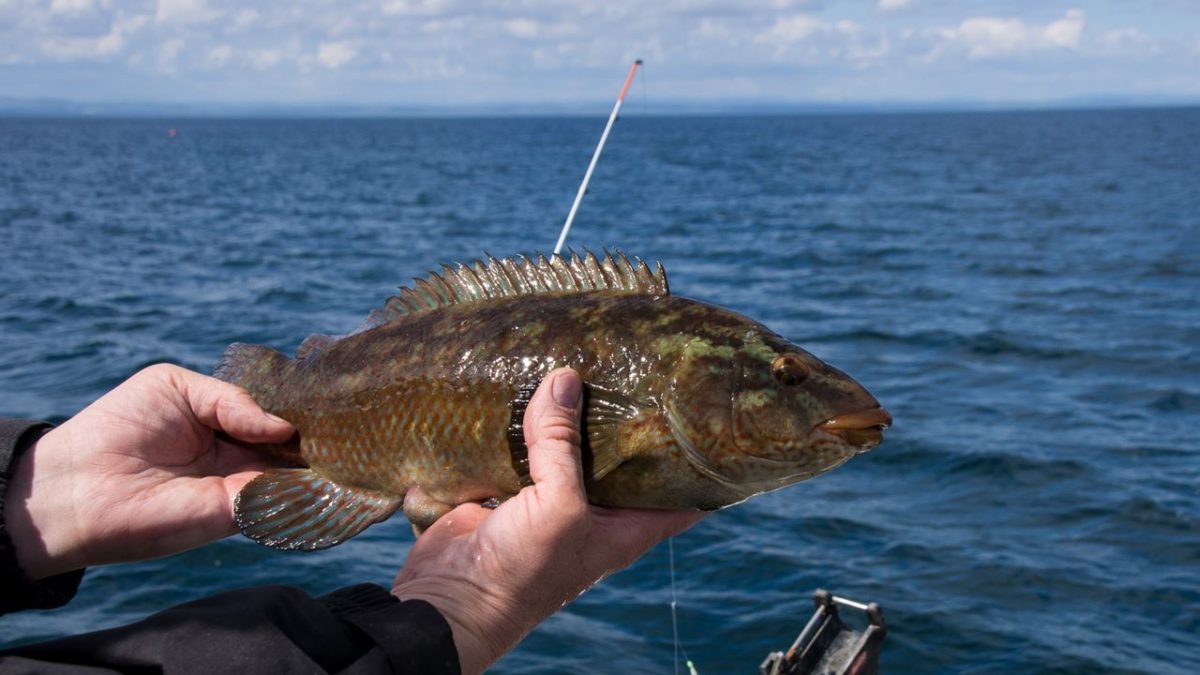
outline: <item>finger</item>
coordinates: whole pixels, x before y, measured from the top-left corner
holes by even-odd
[[[232,522],[233,508],[236,497],[243,487],[263,473],[258,470],[250,470],[231,474],[223,477],[223,483],[227,497],[226,501],[229,505],[230,522]]]
[[[458,506],[438,519],[421,534],[413,545],[402,568],[394,582],[395,586],[419,576],[430,569],[444,569],[445,565],[436,560],[447,551],[454,551],[452,547],[455,541],[471,534],[487,519],[492,516],[492,511],[476,503],[466,503]]]
[[[210,428],[223,431],[232,437],[245,442],[278,442],[286,440],[294,433],[294,429],[287,421],[265,412],[244,389],[232,384],[188,370],[174,366],[156,367],[184,397],[199,422]]]
[[[215,451],[211,466],[205,467],[211,473],[225,476],[245,471],[261,472],[271,468],[288,466],[287,462],[279,458],[265,453],[260,449],[242,445],[236,440],[218,437],[215,442]]]
[[[582,405],[582,381],[572,369],[559,369],[550,373],[538,387],[525,412],[523,427],[528,452],[530,473],[535,485],[570,497],[582,502],[586,501],[584,490],[580,451],[580,413]]]
[[[447,538],[457,538],[471,533],[487,518],[494,512],[479,504],[471,502],[460,505],[442,516],[429,527],[422,536],[422,540],[427,537],[432,541]]]

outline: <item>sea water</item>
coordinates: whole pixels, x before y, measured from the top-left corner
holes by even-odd
[[[674,292],[747,313],[864,383],[896,417],[884,445],[831,473],[713,515],[675,541],[680,639],[701,673],[753,672],[767,652],[786,648],[810,616],[815,588],[883,606],[889,625],[882,663],[888,672],[1197,672],[1200,660],[1200,109],[1004,113],[661,118],[628,114],[617,125],[567,243],[576,247],[614,247],[666,265]],[[167,361],[208,372],[231,341],[265,343],[291,352],[307,334],[348,332],[400,285],[442,262],[551,249],[603,124],[598,117],[547,119],[248,120],[0,120],[0,415],[63,420],[148,363]],[[170,605],[231,588],[288,583],[318,594],[361,581],[389,584],[413,540],[405,521],[396,517],[340,547],[312,554],[276,553],[237,536],[166,560],[92,569],[69,607],[0,617],[0,644],[13,644],[129,623]],[[668,555],[664,544],[551,618],[496,667],[496,672],[673,672]]]

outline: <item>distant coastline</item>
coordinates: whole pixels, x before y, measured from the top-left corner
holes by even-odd
[[[602,116],[610,109],[611,102],[601,101],[518,103],[501,102],[469,105],[384,104],[158,102],[73,101],[58,99],[28,99],[0,97],[0,117],[134,118],[436,118]],[[993,112],[1059,110],[1188,108],[1200,107],[1199,99],[1160,97],[1093,96],[1055,100],[1010,101],[956,100],[922,102],[902,101],[826,102],[774,101],[630,101],[625,114],[662,116],[876,114]]]

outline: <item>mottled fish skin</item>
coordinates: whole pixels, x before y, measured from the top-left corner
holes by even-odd
[[[437,285],[446,273],[419,297],[442,296],[414,309],[413,291],[404,306],[376,317],[378,325],[337,340],[316,339],[298,360],[257,348],[252,358],[232,348],[218,375],[245,387],[265,409],[290,421],[298,430],[300,456],[312,472],[344,488],[403,499],[405,514],[419,526],[427,526],[454,504],[510,497],[529,481],[519,429],[522,399],[554,368],[568,366],[578,371],[588,387],[585,459],[590,501],[606,506],[716,509],[829,470],[877,442],[856,445],[820,429],[823,422],[847,413],[880,408],[878,402],[856,382],[756,322],[728,310],[668,294],[664,275],[659,288],[643,280],[638,287],[578,291],[510,288],[505,296],[465,300]],[[553,264],[581,269],[594,262],[630,275],[638,270],[624,258],[553,260]],[[780,375],[779,362],[784,354],[802,382]],[[242,527],[252,537],[285,549],[289,544]],[[493,260],[475,269],[514,263]],[[552,270],[550,261],[528,264]],[[279,518],[263,509],[261,519]]]

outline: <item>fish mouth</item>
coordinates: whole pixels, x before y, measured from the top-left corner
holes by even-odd
[[[881,444],[883,437],[882,431],[892,425],[892,418],[889,412],[881,407],[838,415],[817,425],[817,429],[840,438],[863,452]]]

